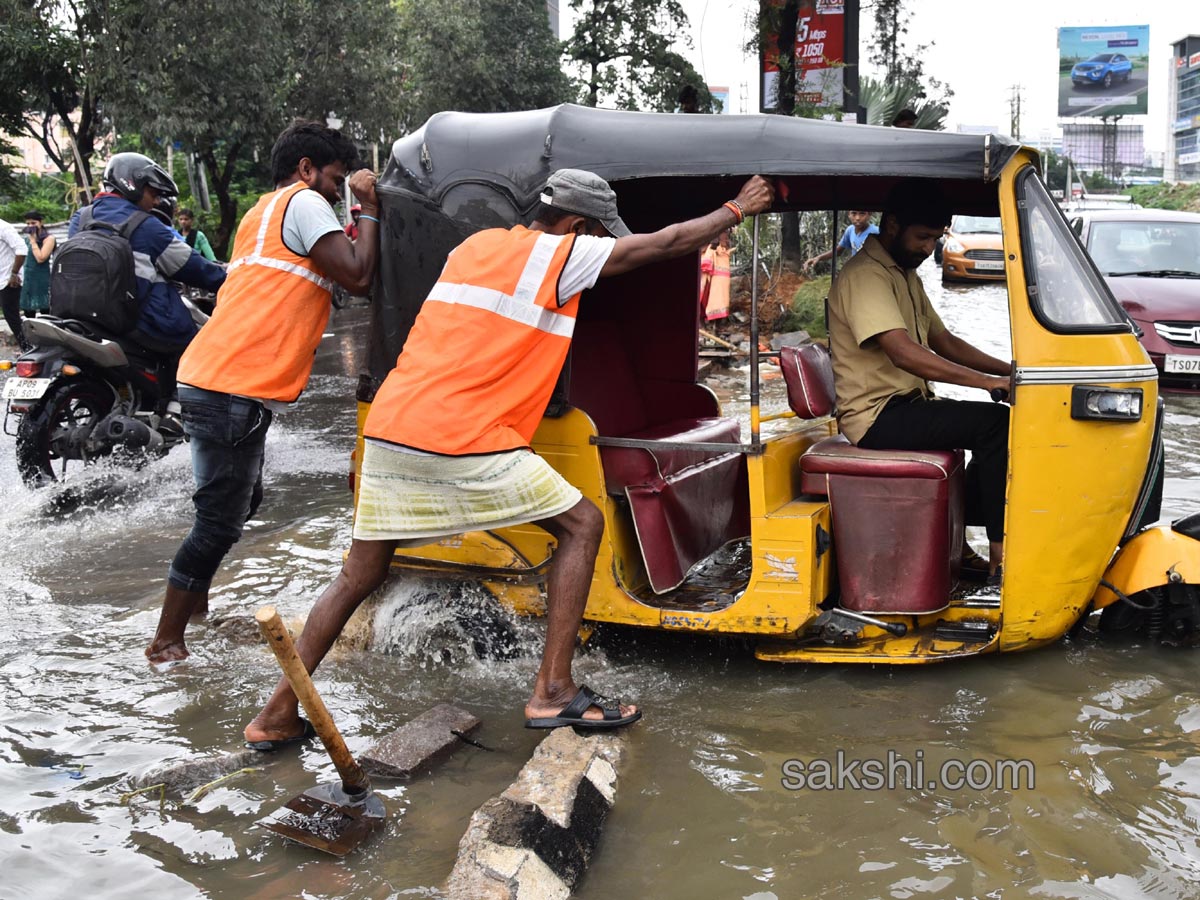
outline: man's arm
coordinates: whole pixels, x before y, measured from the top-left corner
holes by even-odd
[[[929,339],[930,348],[940,356],[966,367],[996,376],[1010,376],[1012,369],[1011,363],[1002,361],[983,352],[946,329],[930,334]]]
[[[21,286],[19,274],[24,264],[25,258],[25,253],[15,256],[11,272],[6,274],[8,274],[7,287],[12,288]]]
[[[646,265],[680,256],[700,249],[718,236],[722,232],[740,221],[737,215],[725,206],[708,215],[672,225],[650,234],[636,234],[617,239],[612,251],[600,273],[600,278],[617,275]],[[744,184],[735,201],[746,216],[756,215],[770,208],[774,195],[774,190],[771,184],[760,176],[754,176]]]
[[[358,241],[351,242],[343,231],[330,232],[319,239],[309,251],[309,255],[324,274],[354,294],[366,294],[369,290],[374,278],[378,258],[379,240],[379,224],[374,220],[379,218],[379,204],[375,189],[376,175],[368,170],[360,168],[350,176],[349,185],[362,207],[359,223]]]
[[[895,329],[875,335],[875,339],[894,365],[903,370],[926,380],[957,384],[989,391],[998,388],[1008,391],[1010,385],[1007,378],[1000,378],[950,360],[912,340],[904,329]],[[976,350],[979,357],[992,361],[997,367],[1003,366],[1006,374],[1010,367]],[[942,331],[938,335],[950,333]],[[931,345],[936,340],[931,337]]]
[[[169,227],[155,219],[151,218],[143,222],[135,233],[140,237],[146,232],[144,238],[154,250],[153,264],[165,278],[210,291],[218,290],[226,278],[225,268],[207,260],[199,253],[177,237]]]

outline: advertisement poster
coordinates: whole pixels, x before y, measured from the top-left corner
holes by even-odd
[[[1132,26],[1064,27],[1058,30],[1060,56],[1058,116],[1063,117],[1099,117],[1115,115],[1143,115],[1147,113],[1149,41],[1149,25]]]
[[[796,44],[796,105],[841,109],[844,103],[845,19],[845,0],[805,0],[800,6],[797,19]],[[777,40],[768,36],[762,60],[762,112],[778,108],[779,74]]]

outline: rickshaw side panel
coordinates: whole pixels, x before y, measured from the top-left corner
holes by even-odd
[[[1053,332],[1035,316],[1027,280],[1016,196],[1017,175],[1033,158],[1024,150],[1003,172],[1000,189],[1013,346],[1018,372],[1009,430],[1009,477],[1006,506],[1004,578],[1002,600],[1004,626],[999,637],[1001,651],[1028,649],[1060,638],[1085,611],[1127,525],[1144,476],[1151,449],[1158,390],[1156,379],[1113,381],[1105,373],[1126,373],[1133,380],[1150,363],[1134,333],[1081,334]],[[1143,390],[1143,415],[1135,423],[1072,419],[1072,388],[1078,384]]]

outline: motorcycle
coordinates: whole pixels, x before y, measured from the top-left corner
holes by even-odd
[[[185,438],[179,418],[171,415],[159,416],[158,356],[129,340],[79,320],[40,317],[24,322],[24,333],[33,347],[4,368],[16,369],[4,384],[2,398],[8,402],[3,425],[5,434],[15,435],[17,470],[28,487],[49,485],[65,475],[69,460],[87,465],[109,456],[135,468],[164,455]],[[209,317],[184,296],[184,303],[199,326]]]

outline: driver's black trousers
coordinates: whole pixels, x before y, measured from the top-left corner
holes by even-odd
[[[972,452],[965,474],[966,502],[966,525],[985,525],[989,542],[1003,541],[1004,511],[1007,471],[1007,450],[1009,407],[996,403],[927,398],[917,395],[892,398],[857,445],[865,449],[890,450],[943,450],[964,449]]]

